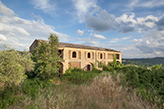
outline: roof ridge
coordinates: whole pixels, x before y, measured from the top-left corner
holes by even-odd
[[[100,47],[90,46],[88,45],[76,44],[71,43],[59,42],[59,47],[67,47],[78,48],[91,49],[97,50],[110,51],[120,52],[121,51],[117,51],[112,49]],[[49,42],[47,40],[37,39],[34,40],[41,42],[39,41],[46,41]]]

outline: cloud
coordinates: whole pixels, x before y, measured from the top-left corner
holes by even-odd
[[[8,39],[4,36],[5,35],[0,34],[0,41],[4,41]]]
[[[124,33],[133,32],[135,31],[135,27],[137,23],[137,22],[138,21],[134,20],[135,14],[133,13],[129,14],[131,15],[123,14],[122,16],[115,18],[116,17],[112,14],[109,14],[106,10],[102,10],[99,14],[96,15],[98,16],[94,16],[89,13],[87,13],[85,17],[86,19],[85,18],[85,23],[87,28],[91,28],[96,31],[101,32],[103,32],[111,30],[115,31],[115,30],[119,29],[119,31],[117,32]]]
[[[164,26],[164,17],[162,18],[156,23],[158,27],[159,26]]]
[[[28,49],[31,43],[36,39],[42,39],[47,40],[47,39],[51,32],[52,33],[58,35],[60,41],[64,41],[68,40],[68,37],[70,37],[66,34],[60,33],[54,30],[55,29],[53,26],[45,24],[44,20],[43,19],[33,20],[28,20],[20,18],[21,17],[14,16],[16,14],[13,14],[13,16],[10,16],[2,15],[0,12],[0,47],[1,47],[5,44],[8,46],[14,47],[16,49],[21,50]],[[11,10],[11,12],[13,11],[5,6],[4,8],[3,9]],[[5,5],[1,4],[2,5],[4,6]],[[4,10],[3,10],[4,12],[6,11]]]
[[[121,16],[116,18],[116,21],[120,23],[122,22],[127,23],[132,26],[133,26],[137,23],[135,19],[134,20],[135,14],[136,13],[130,13],[129,15],[125,14],[124,14]]]
[[[110,40],[109,42],[113,42],[112,43],[124,40],[130,39],[132,37],[130,36],[128,37],[124,37],[120,39],[116,38]]]
[[[123,33],[127,33],[136,31],[135,30],[135,26],[137,23],[135,19],[134,20],[135,14],[133,13],[128,14],[130,15],[124,14],[121,16],[116,18],[117,23],[118,21],[119,27],[118,25],[119,31],[117,32]]]
[[[14,11],[13,11],[7,7],[0,1],[0,13],[1,13],[9,17],[13,15],[15,15]]]
[[[138,42],[136,44],[136,48],[137,48],[143,53],[151,55],[155,55],[154,56],[158,54],[159,55],[164,55],[164,48],[163,50],[164,46],[163,42],[164,40],[164,31],[153,30],[148,32],[147,32],[142,39],[135,39],[134,41]]]
[[[88,37],[86,38],[76,38],[75,42],[73,42],[79,44],[84,45],[93,46],[100,47],[101,45],[100,41],[96,38]]]
[[[135,28],[133,27],[122,23],[122,26],[121,24],[118,32],[121,33],[125,33],[134,32],[135,30]]]
[[[159,7],[164,6],[164,1],[162,0],[148,0],[150,1],[144,0],[146,1],[142,0],[131,0],[132,1],[128,4],[126,6],[130,8],[140,7],[149,8]]]
[[[94,34],[90,33],[90,36],[93,36],[100,39],[105,39],[107,38],[102,35],[96,34]]]
[[[117,24],[116,19],[115,21],[115,16],[111,14],[109,14],[106,10],[102,10],[98,16],[98,17],[93,16],[89,13],[86,14],[85,19],[86,19],[85,22],[87,28],[91,28],[96,31],[101,32],[103,32],[111,30],[116,30]]]
[[[92,35],[97,38],[104,39],[105,39],[107,38],[102,35],[96,34]]]
[[[146,31],[147,31],[155,27],[156,26],[155,21],[156,23],[159,19],[159,18],[152,15],[148,15],[148,16],[144,18],[145,17],[138,17],[137,20],[138,30],[140,33]]]
[[[101,42],[97,41],[91,40],[86,40],[83,44],[82,42],[83,45],[94,46],[99,47],[99,43]]]
[[[155,22],[157,26],[157,28],[159,31],[163,31],[164,29],[164,17],[162,17],[162,18]]]
[[[99,8],[96,4],[96,0],[72,0],[72,1],[77,12],[75,13],[77,13],[77,17],[78,17],[80,23],[84,22],[85,16],[86,13],[91,11],[91,8],[93,11],[93,7],[95,11],[99,11],[99,9],[97,8]]]
[[[33,12],[31,15],[33,18],[37,18],[38,19],[43,18],[39,15],[35,15]]]
[[[84,32],[80,30],[79,29],[76,33],[80,35],[81,37],[84,33]]]
[[[55,15],[55,13],[57,5],[53,2],[50,3],[50,0],[45,0],[39,1],[41,0],[31,0],[31,4],[34,5],[35,8],[43,11],[44,12],[49,14],[53,16]]]

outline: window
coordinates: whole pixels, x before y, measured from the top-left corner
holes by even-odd
[[[91,54],[89,52],[88,54],[88,58],[91,58]]]
[[[119,54],[116,54],[116,59],[119,59]]]
[[[76,53],[75,50],[72,54],[72,58],[76,58]]]
[[[58,50],[58,56],[61,56],[62,51],[60,50]]]
[[[113,54],[108,53],[108,59],[113,59]]]
[[[100,59],[104,58],[103,57],[102,52],[100,55]]]
[[[58,56],[63,59],[63,50],[58,50]]]

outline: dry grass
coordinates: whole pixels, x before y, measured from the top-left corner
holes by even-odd
[[[150,103],[143,100],[139,97],[136,96],[136,93],[130,94],[126,88],[126,90],[121,87],[120,84],[120,79],[118,74],[115,78],[110,77],[112,76],[108,74],[110,73],[102,73],[104,74],[100,76],[95,78],[93,82],[90,86],[85,85],[80,87],[81,89],[81,94],[79,94],[79,96],[81,100],[79,100],[83,102],[84,103],[80,103],[86,105],[86,103],[93,103],[94,107],[101,109],[125,109],[129,108],[136,109],[153,109],[157,108],[155,105],[151,104]]]
[[[24,108],[39,109],[155,109],[158,107],[155,105],[151,104],[137,96],[135,92],[134,93],[130,93],[129,94],[128,89],[123,89],[120,84],[120,80],[119,75],[116,75],[113,79],[112,76],[108,73],[101,73],[103,74],[97,77],[96,77],[90,85],[84,85],[64,84],[60,85],[55,88],[44,89],[40,89],[35,100],[30,97],[26,97],[25,95],[25,99],[21,100],[16,104],[8,108],[12,109],[20,109]]]

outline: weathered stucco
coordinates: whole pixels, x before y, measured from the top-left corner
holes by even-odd
[[[96,47],[81,45],[76,44],[62,43],[60,41],[59,46],[59,50],[60,54],[59,54],[64,61],[64,62],[61,63],[62,66],[60,70],[61,73],[65,73],[65,72],[69,67],[71,64],[71,67],[76,67],[81,68],[85,70],[92,70],[93,66],[94,63],[95,65],[95,66],[98,70],[98,61],[103,63],[107,65],[108,63],[113,61],[113,54],[115,54],[117,59],[117,61],[122,62],[121,52],[119,51],[114,50],[110,49]],[[35,47],[39,45],[37,44],[40,42],[42,42],[42,40],[35,40],[31,46],[30,45],[30,50],[31,54],[33,52]]]

